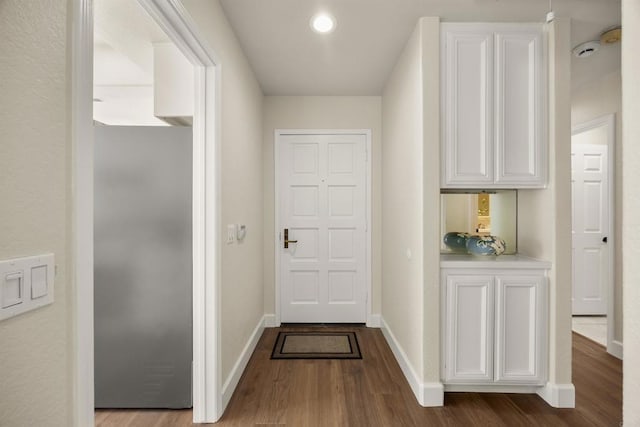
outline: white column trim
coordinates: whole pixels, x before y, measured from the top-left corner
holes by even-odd
[[[70,233],[71,247],[71,258],[70,265],[72,289],[72,315],[71,334],[72,346],[71,393],[73,426],[94,426],[94,388],[93,293],[93,104],[93,0],[73,0],[72,6],[71,67],[71,141],[72,148],[71,171],[72,216]]]

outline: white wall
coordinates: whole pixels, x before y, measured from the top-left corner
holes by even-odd
[[[191,125],[194,112],[194,70],[192,65],[173,42],[169,42],[153,43],[154,64],[153,62],[154,116],[166,119],[171,123],[172,119],[178,123]]]
[[[2,0],[0,8],[0,124],[0,259],[54,252],[57,269],[55,280],[55,302],[51,305],[0,322],[0,424],[8,426],[66,426],[72,424],[71,405],[72,398],[70,361],[72,348],[71,335],[71,287],[69,271],[70,233],[68,226],[70,218],[70,156],[67,56],[67,1],[63,0]]]
[[[444,212],[446,212],[446,219],[440,224],[444,227],[441,234],[451,231],[458,231],[471,233],[475,228],[475,222],[472,222],[472,209],[473,199],[477,195],[461,194],[449,194],[441,197],[441,203],[444,203]]]
[[[439,244],[440,240],[439,169],[439,20],[435,18],[422,18],[408,41],[383,90],[382,105],[383,129],[382,168],[383,179],[382,194],[383,244],[382,253],[382,315],[387,328],[395,338],[396,344],[406,357],[405,361],[410,367],[420,383],[439,383],[439,326]]]
[[[515,194],[490,195],[491,229],[491,234],[502,237],[506,243],[506,252],[513,252],[517,247],[517,206],[513,202],[516,197]]]
[[[623,421],[625,426],[640,426],[640,406],[637,401],[640,394],[640,309],[640,264],[638,260],[640,256],[640,193],[637,188],[640,181],[640,149],[637,144],[640,139],[640,88],[637,77],[640,70],[640,58],[637,54],[637,47],[640,42],[640,4],[635,0],[622,0],[622,24],[624,28],[624,38],[622,44],[622,88],[623,134],[622,149],[624,154],[623,161],[623,225],[622,234],[624,313],[623,325],[624,341],[623,385]]]
[[[599,81],[572,89],[571,121],[573,126],[578,125],[609,114],[615,114],[615,192],[613,196],[615,200],[615,245],[614,249],[616,256],[614,271],[615,278],[614,297],[614,340],[622,342],[623,338],[622,333],[622,251],[622,167],[622,84],[620,71],[602,77]]]
[[[382,106],[383,136],[382,159],[383,184],[382,227],[384,244],[382,248],[382,317],[397,340],[419,378],[423,378],[423,350],[422,339],[424,318],[423,295],[423,149],[421,48],[421,33],[418,25],[411,36],[383,91]]]
[[[275,213],[274,200],[274,129],[372,129],[372,135],[372,254],[372,314],[379,314],[381,305],[380,289],[381,277],[381,141],[382,134],[381,123],[381,97],[377,96],[266,96],[264,100],[264,114],[263,137],[264,143],[263,160],[264,174],[263,183],[264,205],[264,273],[265,295],[264,307],[265,313],[275,313],[275,256],[274,251],[276,234],[274,217]]]
[[[544,398],[561,406],[572,406],[574,392],[571,383],[571,214],[570,157],[571,140],[570,93],[570,19],[557,17],[549,26],[549,142],[548,146],[549,160],[548,189],[540,190],[521,190],[518,194],[518,248],[520,253],[549,261],[553,264],[549,276],[549,372],[548,381],[553,386],[545,391],[559,391],[561,396],[557,399],[547,393]]]
[[[444,398],[440,381],[440,244],[442,237],[440,230],[440,29],[440,20],[436,17],[420,18],[419,24],[421,31],[422,59],[421,66],[422,70],[423,144],[423,228],[424,247],[423,268],[424,275],[423,280],[424,292],[423,296],[424,314],[423,347],[424,372],[423,379],[427,386],[425,392],[425,403],[435,406],[442,403]]]
[[[226,236],[226,224],[242,223],[247,225],[246,237],[243,242],[222,246],[221,332],[222,384],[228,380],[234,366],[256,327],[263,317],[263,249],[262,140],[262,92],[242,50],[217,0],[184,0],[183,4],[195,21],[206,41],[218,55],[221,67],[221,161],[222,165],[221,204],[222,236]]]

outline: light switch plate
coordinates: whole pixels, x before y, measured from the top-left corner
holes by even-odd
[[[236,225],[234,224],[231,224],[227,225],[227,235],[226,242],[227,244],[231,244],[235,241],[236,237]]]
[[[5,309],[22,303],[24,296],[24,275],[22,271],[13,271],[13,272],[5,274],[0,278],[1,280],[0,284],[1,288],[0,292],[2,296],[0,308]]]
[[[31,268],[31,299],[41,298],[47,295],[48,291],[48,266],[45,264],[37,266]]]
[[[54,287],[55,265],[53,253],[41,255],[0,261],[0,320],[6,319],[54,302]]]

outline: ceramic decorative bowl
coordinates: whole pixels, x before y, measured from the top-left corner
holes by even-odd
[[[475,255],[500,255],[505,252],[506,244],[504,240],[497,236],[479,236],[475,235],[469,237],[466,242],[466,249],[468,253]]]
[[[470,233],[458,232],[449,232],[444,235],[443,241],[446,246],[453,252],[466,253],[467,251],[466,244],[467,246],[467,240],[470,236]]]

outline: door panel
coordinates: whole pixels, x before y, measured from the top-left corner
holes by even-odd
[[[543,139],[538,123],[542,120],[543,82],[541,72],[543,59],[542,34],[537,30],[528,32],[520,30],[516,31],[501,31],[496,33],[496,121],[497,162],[496,173],[496,184],[535,184],[543,181],[542,155]]]
[[[573,235],[572,239],[573,251],[573,314],[592,315],[606,315],[607,284],[609,276],[608,265],[608,246],[603,240],[609,234],[608,199],[607,145],[573,143],[572,148],[572,203]],[[574,141],[584,138],[596,137],[598,128],[584,132],[592,135],[574,135]]]
[[[289,230],[289,240],[298,242],[289,243],[289,248],[284,248],[283,241],[279,246],[280,270],[280,317],[282,322],[366,322],[366,136],[350,134],[340,135],[308,135],[279,135],[277,139],[278,167],[276,175],[280,198],[278,204],[279,236],[285,228]]]
[[[442,183],[451,185],[493,183],[494,178],[493,169],[493,33],[489,31],[463,29],[446,32],[442,77],[443,81],[444,128],[443,149],[446,166],[443,171]]]
[[[446,312],[445,353],[448,358],[445,362],[445,381],[449,383],[487,383],[493,381],[493,299],[493,277],[477,275],[447,275],[445,284],[446,294]]]
[[[291,290],[292,288],[291,303],[294,304],[316,304],[320,301],[319,278],[319,273],[317,270],[307,271],[291,270],[290,272]]]
[[[496,312],[496,381],[516,383],[543,383],[544,359],[546,355],[543,337],[546,329],[545,302],[545,278],[540,276],[496,276],[497,303]]]

